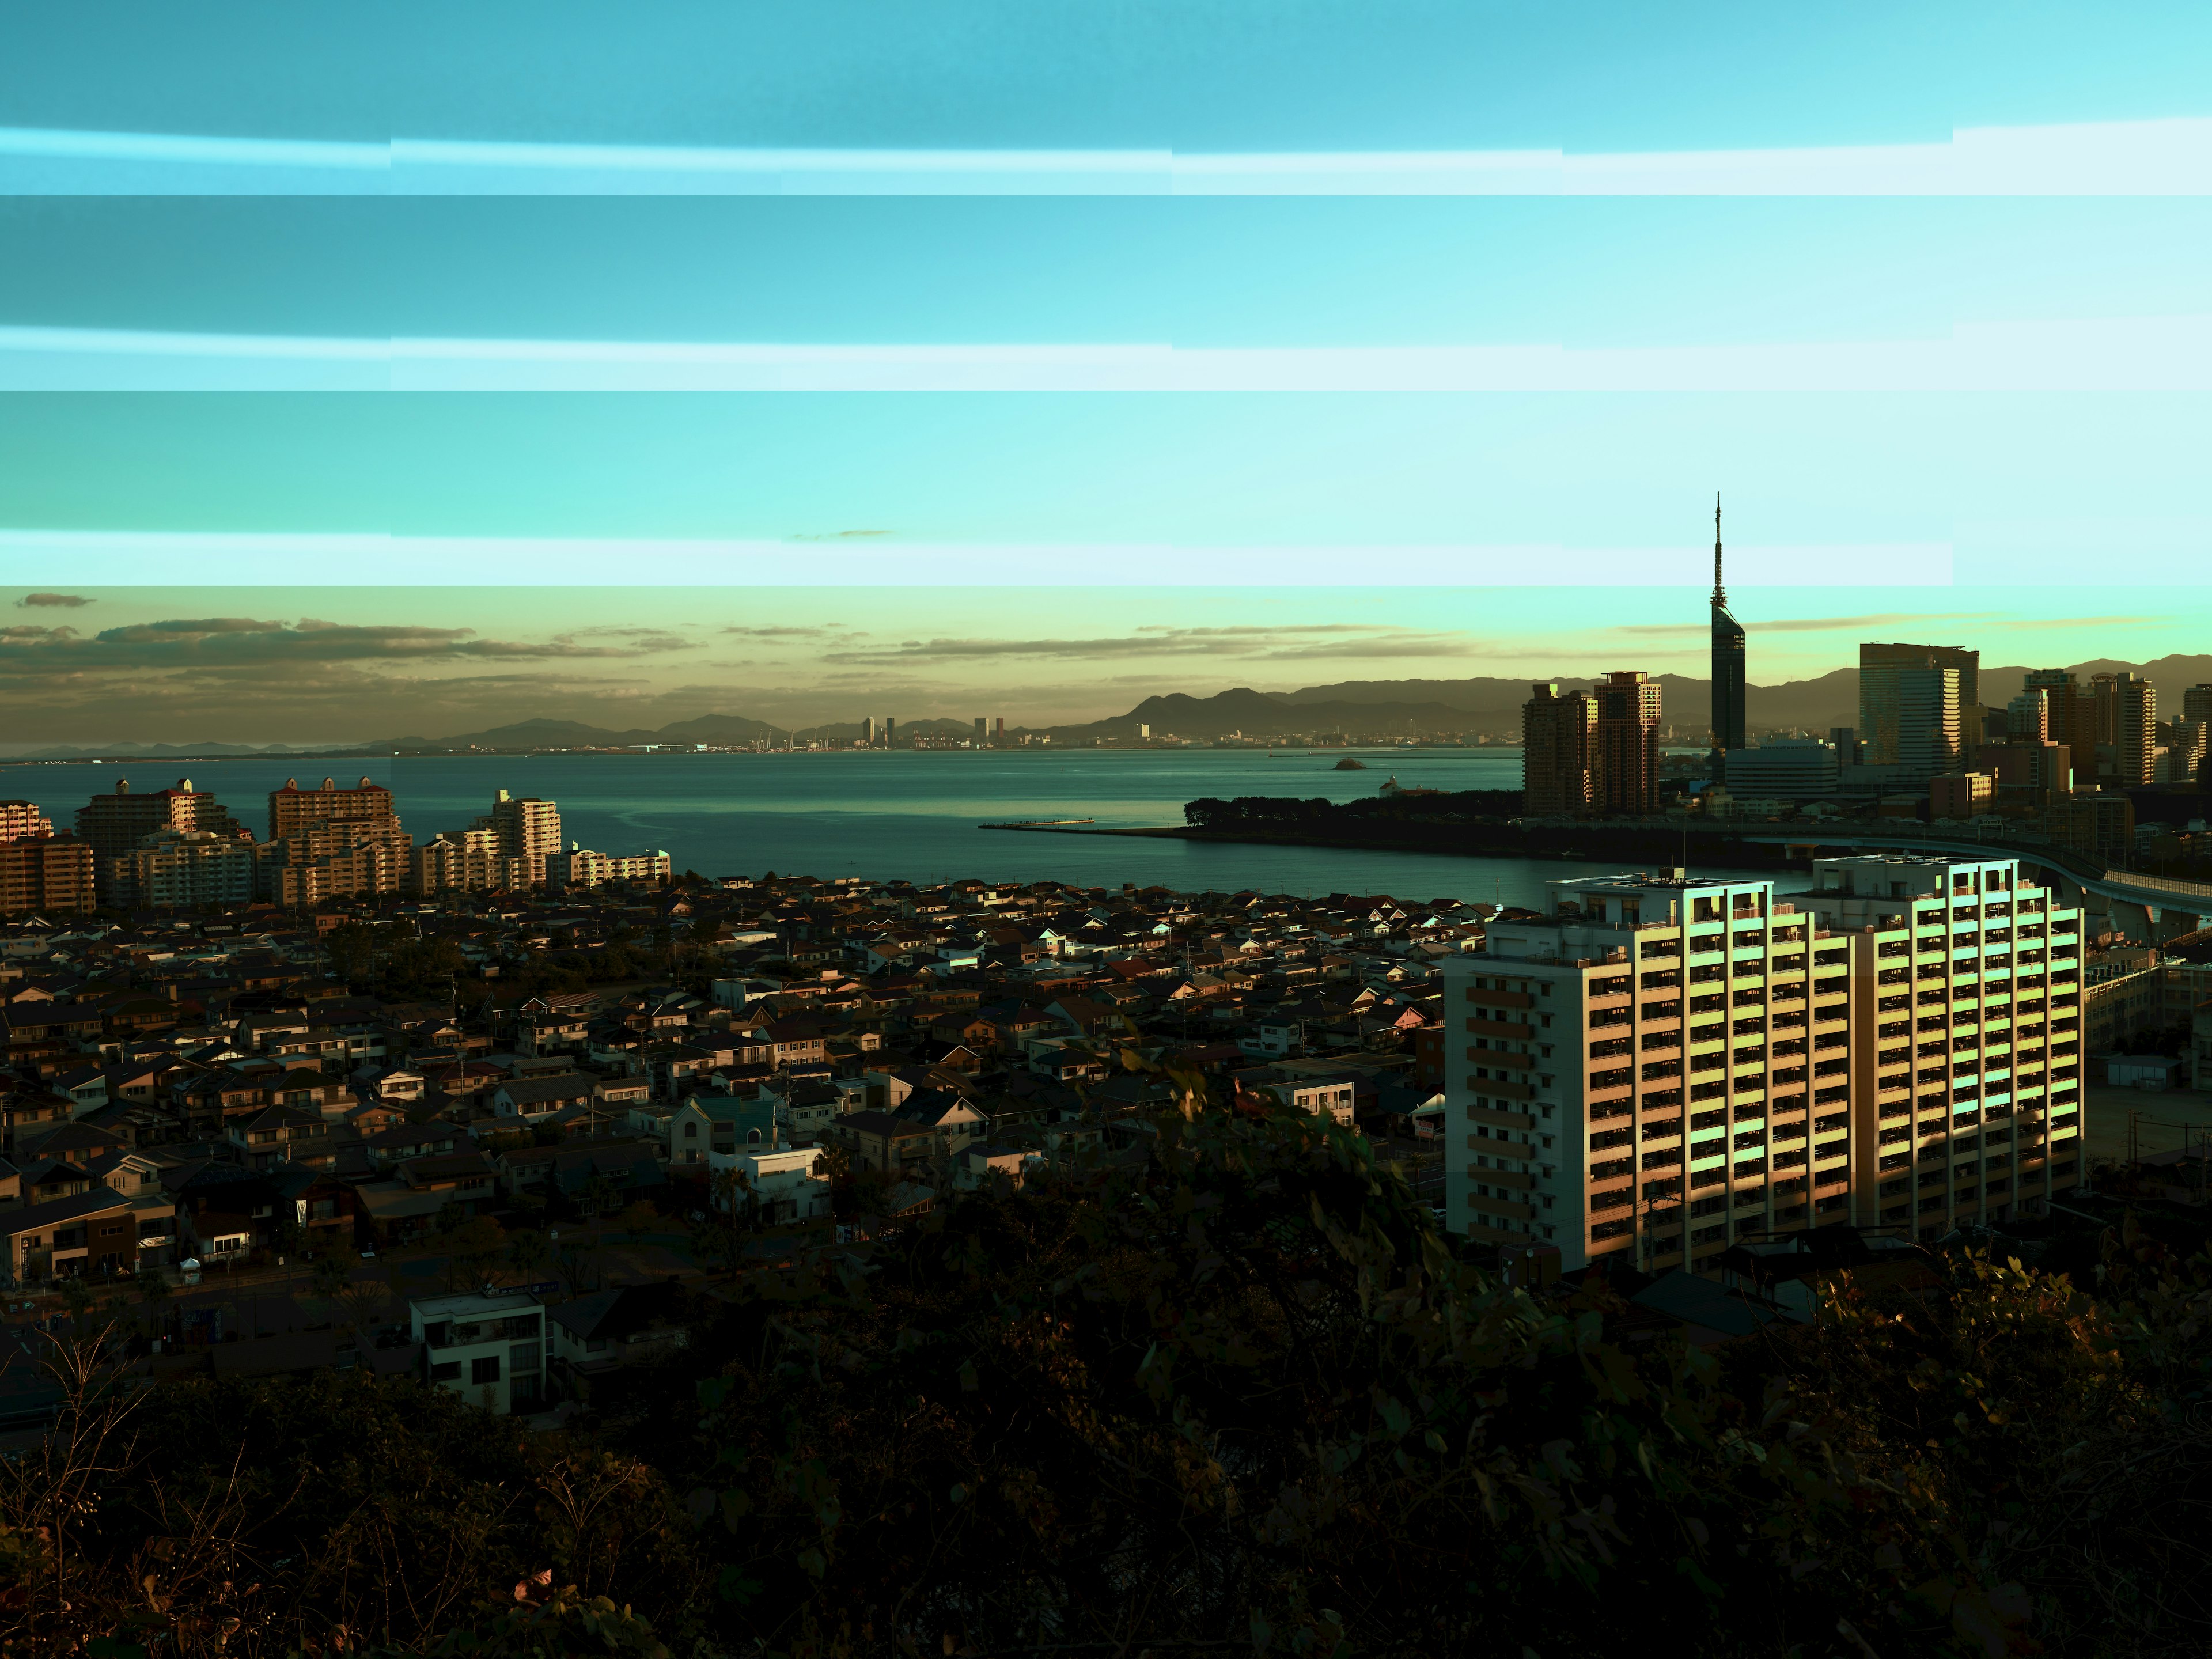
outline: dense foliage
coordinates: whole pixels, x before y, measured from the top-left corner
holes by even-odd
[[[967,1197],[872,1250],[757,1269],[592,1437],[532,1435],[402,1382],[191,1383],[149,1392],[97,1480],[41,1486],[23,1465],[6,1492],[13,1652],[54,1652],[96,1632],[170,1652],[337,1652],[343,1638],[403,1650],[766,1654],[1610,1654],[1666,1645],[1717,1655],[2199,1654],[2212,1626],[2204,1534],[2212,1262],[2126,1228],[2074,1279],[1961,1256],[1937,1290],[1906,1296],[1840,1282],[1819,1318],[1704,1353],[1644,1330],[1601,1279],[1563,1301],[1533,1299],[1465,1264],[1357,1137],[1313,1120],[1207,1110],[1153,1121],[1133,1152],[1070,1174]]]

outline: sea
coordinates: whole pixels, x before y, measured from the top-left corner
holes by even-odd
[[[540,754],[332,759],[283,757],[155,762],[0,762],[0,798],[32,799],[64,830],[88,797],[126,779],[134,793],[168,787],[187,775],[261,835],[267,834],[265,796],[290,778],[313,788],[328,775],[343,787],[366,776],[393,791],[402,824],[419,843],[488,811],[497,789],[556,801],[566,839],[610,854],[666,850],[674,869],[709,876],[781,874],[912,880],[1065,881],[1085,886],[1159,885],[1179,890],[1389,894],[1401,899],[1537,903],[1547,882],[1603,872],[1597,865],[1360,849],[1266,846],[981,828],[1015,821],[1091,819],[1097,828],[1180,825],[1185,801],[1205,796],[1276,795],[1343,801],[1376,794],[1388,781],[1443,790],[1518,788],[1518,749],[1441,748],[1310,750],[1255,749],[830,750],[769,753]],[[1365,769],[1336,769],[1348,751]]]

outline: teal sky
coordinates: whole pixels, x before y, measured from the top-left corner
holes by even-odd
[[[14,9],[0,24],[0,598],[63,596],[0,617],[10,739],[318,738],[648,705],[664,720],[717,708],[788,721],[960,712],[979,697],[1057,719],[1117,711],[1148,690],[1693,665],[1690,626],[1702,615],[1712,490],[1728,498],[1732,587],[1762,683],[1818,674],[1852,659],[1860,618],[1982,644],[1989,661],[2130,660],[2212,649],[2212,514],[2200,486],[2212,410],[2212,13],[2174,7],[1869,6],[1826,20],[1757,7],[1182,4],[659,5],[647,21],[581,5]],[[308,668],[301,618],[386,633],[324,634],[343,660]],[[287,626],[187,635],[131,630],[216,617]]]

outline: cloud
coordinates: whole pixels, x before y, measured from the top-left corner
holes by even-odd
[[[27,594],[16,602],[18,608],[79,608],[95,603],[92,599],[79,595],[43,592]]]
[[[1060,639],[940,638],[902,641],[894,648],[836,649],[824,653],[824,662],[858,665],[907,665],[932,661],[975,661],[1027,658],[1072,660],[1110,660],[1126,658],[1209,656],[1271,660],[1293,660],[1460,654],[1472,643],[1462,635],[1417,632],[1371,624],[1314,624],[1275,627],[1253,626],[1185,628],[1151,625],[1121,636]]]
[[[824,637],[830,630],[830,626],[776,626],[761,627],[726,626],[720,631],[726,635],[757,639],[806,639]]]
[[[1771,621],[1743,621],[1747,633],[1818,632],[1863,629],[1983,620],[1992,613],[1889,613],[1875,615],[1830,618],[1796,618]],[[1709,631],[1710,622],[1619,626],[1609,631],[1628,635],[1643,637],[1704,635]]]
[[[659,630],[645,629],[620,644],[586,645],[571,634],[537,642],[480,638],[472,629],[401,625],[360,626],[305,619],[298,625],[245,617],[200,617],[121,625],[86,638],[70,629],[15,627],[0,633],[0,678],[108,671],[130,672],[191,669],[201,672],[245,669],[289,662],[476,660],[480,659],[627,659],[694,647],[691,642]]]

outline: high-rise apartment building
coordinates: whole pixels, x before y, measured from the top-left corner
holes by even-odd
[[[1917,781],[1960,769],[1963,755],[1962,708],[1975,702],[1978,653],[1952,647],[1892,644],[1863,644],[1860,648],[1859,730],[1869,763],[1900,767],[1908,778]]]
[[[283,788],[270,793],[268,800],[270,840],[280,840],[317,823],[356,823],[380,829],[398,829],[398,822],[391,791],[364,775],[355,787],[341,789],[327,776],[318,789],[301,789],[295,779],[288,779]]]
[[[2156,764],[2156,689],[2141,676],[2124,672],[2095,675],[2092,682],[2098,713],[2100,745],[2110,745],[2110,767],[2104,764],[2107,756],[2099,754],[2098,774],[2111,775],[2124,786],[2147,784],[2154,781]]]
[[[104,904],[118,902],[117,886],[123,878],[118,861],[136,849],[148,836],[161,830],[204,831],[251,845],[251,832],[217,802],[212,792],[196,790],[189,778],[180,778],[172,788],[134,795],[127,780],[118,780],[112,793],[94,796],[76,815],[78,835],[93,848],[100,901]]]
[[[1483,953],[1444,964],[1448,1039],[1464,1060],[1446,1066],[1447,1200],[1450,1228],[1498,1246],[1552,1244],[1568,1270],[1615,1255],[1643,1270],[1704,1269],[1735,1238],[1841,1221],[1913,1228],[1923,1237],[2030,1213],[2081,1181],[2081,915],[2019,877],[2015,860],[1870,857],[1819,860],[1811,890],[1777,899],[1773,882],[1692,879],[1681,872],[1557,882],[1542,917],[1492,922]]]
[[[2182,715],[2189,722],[2212,721],[2212,683],[2194,685],[2184,692]]]
[[[874,747],[879,736],[878,722],[874,717],[864,717],[861,725],[861,741],[865,746]]]
[[[176,908],[249,902],[255,896],[257,848],[252,843],[203,830],[163,830],[147,836],[137,848],[116,860],[115,902],[120,908]]]
[[[489,831],[495,836],[498,852],[507,859],[520,860],[519,871],[509,884],[536,884],[544,881],[544,859],[562,848],[561,823],[556,804],[548,799],[513,797],[506,789],[497,790],[490,813],[472,822],[471,830]]]
[[[975,717],[973,723],[974,744],[980,748],[987,744],[987,717]]]
[[[1642,814],[1658,811],[1659,799],[1661,688],[1642,671],[1609,672],[1591,694],[1597,708],[1593,731],[1593,796],[1595,807],[1607,814]]]
[[[1909,1225],[1928,1238],[1968,1223],[1988,1224],[2032,1213],[2081,1179],[2081,914],[2021,876],[2015,860],[1871,856],[1818,860],[1814,889],[1795,897],[1827,935],[1850,944],[1856,1184],[1852,1216],[1861,1225]]]
[[[1555,683],[1536,683],[1522,710],[1523,811],[1532,816],[1554,816],[1586,811],[1592,803],[1592,753],[1597,706],[1592,696],[1577,690],[1561,696]]]
[[[47,836],[52,835],[52,826],[47,815],[30,801],[22,799],[0,800],[0,843],[27,836]]]
[[[2037,742],[2052,740],[2052,693],[2047,686],[2027,686],[2021,692],[2008,701],[2006,712],[2008,737]]]
[[[894,746],[896,740],[896,717],[885,717],[883,726],[884,745],[887,748]]]
[[[32,835],[0,841],[0,915],[91,911],[98,903],[94,851],[87,842],[75,836]]]
[[[1723,578],[1720,500],[1717,494],[1715,514],[1714,582],[1711,603],[1711,668],[1712,747],[1719,754],[1746,748],[1746,634],[1729,611]]]
[[[996,741],[1002,742],[1006,736],[1006,720],[1004,716],[995,717],[994,735]]]
[[[1846,1218],[1851,1193],[1849,943],[1813,940],[1808,920],[1773,899],[1771,881],[1712,881],[1677,872],[1556,882],[1541,919],[1492,922],[1484,955],[1452,958],[1444,968],[1449,1038],[1465,1062],[1447,1067],[1447,1184],[1449,1225],[1486,1243],[1555,1244],[1566,1270],[1616,1253],[1644,1271],[1704,1265],[1738,1235]]]

